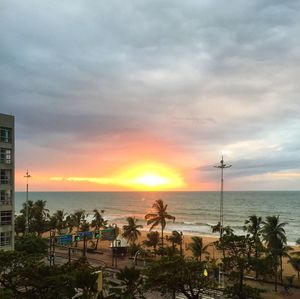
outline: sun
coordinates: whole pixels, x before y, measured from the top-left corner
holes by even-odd
[[[121,181],[123,182],[123,185],[136,189],[145,190],[168,190],[182,188],[185,186],[185,182],[178,172],[164,165],[156,163],[144,163],[138,165],[129,167],[120,174]]]
[[[156,174],[145,174],[139,177],[138,177],[134,180],[136,184],[138,184],[150,187],[154,187],[167,184],[170,183],[170,179],[161,176]]]

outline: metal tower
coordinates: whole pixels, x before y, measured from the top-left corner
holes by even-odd
[[[26,187],[26,213],[25,218],[26,216],[25,229],[25,234],[28,234],[29,230],[29,215],[28,198],[28,179],[32,176],[30,175],[29,174],[27,169],[26,175],[23,177],[25,177],[27,182]]]
[[[219,165],[213,166],[216,168],[220,168],[221,170],[221,186],[220,203],[220,238],[222,237],[223,233],[224,222],[223,205],[223,201],[224,183],[224,169],[229,168],[233,165],[228,165],[224,163],[223,156],[222,154],[222,160],[221,160]]]

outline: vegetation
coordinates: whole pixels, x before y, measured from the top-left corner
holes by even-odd
[[[173,256],[163,256],[160,260],[152,262],[146,271],[147,278],[146,283],[146,289],[160,292],[162,296],[169,294],[181,294],[188,298],[192,299],[201,298],[200,295],[206,290],[216,285],[213,280],[208,276],[205,276],[205,270],[209,269],[209,264],[192,259],[188,259],[177,255]]]
[[[271,255],[273,259],[273,263],[275,278],[274,284],[275,286],[275,291],[277,291],[278,275],[278,268],[281,264],[281,270],[282,268],[282,258],[283,248],[286,244],[287,241],[285,232],[284,227],[287,223],[279,223],[279,216],[267,216],[265,221],[263,223],[263,227],[261,231],[263,239],[266,243]]]
[[[167,239],[170,243],[171,241],[172,246],[173,254],[177,248],[177,245],[179,245],[180,249],[180,255],[183,255],[183,250],[182,246],[183,242],[183,236],[181,231],[181,233],[177,231],[172,231],[172,234],[169,236],[167,236]]]
[[[119,292],[116,293],[120,295],[120,298],[129,299],[142,298],[140,299],[145,298],[143,295],[143,280],[141,276],[141,271],[137,269],[134,267],[129,267],[125,266],[125,268],[121,270],[117,273],[116,277],[121,281]]]
[[[197,236],[195,236],[191,238],[193,242],[189,244],[189,245],[188,249],[192,251],[193,256],[195,257],[198,262],[198,260],[202,261],[202,255],[204,254],[208,254],[207,249],[210,244],[204,246],[202,238]]]
[[[105,228],[107,224],[107,223],[106,219],[105,221],[102,215],[104,212],[104,210],[101,210],[100,212],[96,209],[93,210],[94,214],[94,216],[91,225],[94,228],[94,232],[99,232],[101,228]],[[95,250],[99,249],[98,248],[99,238],[97,238],[96,241],[95,246]]]
[[[157,200],[156,200],[152,207],[153,208],[155,212],[154,213],[150,213],[145,215],[145,219],[147,220],[147,225],[151,225],[150,230],[159,225],[161,226],[161,242],[163,248],[164,242],[163,244],[164,240],[163,233],[166,226],[166,220],[169,219],[175,221],[175,217],[169,214],[168,214],[166,210],[168,205],[164,204],[163,200],[159,199]]]
[[[141,234],[142,233],[138,230],[144,226],[140,225],[137,224],[138,221],[139,220],[134,217],[128,217],[127,220],[128,224],[123,226],[123,233],[122,235],[130,244],[134,244],[138,239]]]
[[[147,268],[142,271],[133,267],[126,267],[116,275],[119,283],[109,298],[144,298],[145,292],[157,291],[164,295],[173,295],[180,294],[188,298],[199,298],[217,285],[218,281],[218,267],[226,274],[226,284],[225,293],[231,298],[261,298],[262,290],[251,287],[247,284],[246,275],[255,275],[255,279],[273,279],[276,292],[279,281],[287,289],[292,285],[294,276],[284,277],[282,264],[284,258],[288,260],[300,281],[300,255],[287,246],[287,240],[284,228],[286,223],[280,221],[279,216],[268,216],[265,220],[255,215],[250,216],[245,222],[244,229],[245,235],[239,235],[229,226],[222,228],[222,238],[215,242],[204,246],[203,239],[197,236],[192,237],[192,241],[186,249],[191,251],[192,257],[186,257],[183,248],[183,236],[181,232],[173,231],[164,239],[164,231],[168,220],[176,220],[173,216],[167,213],[167,207],[162,200],[157,200],[153,205],[154,212],[144,216],[151,228],[143,244],[137,243],[142,226],[135,217],[127,217],[127,224],[123,226],[122,234],[130,244],[129,252],[134,255],[138,250],[147,261]],[[16,237],[15,252],[0,252],[0,298],[70,298],[76,294],[75,288],[79,288],[83,298],[94,298],[97,292],[96,285],[97,275],[93,274],[95,269],[83,259],[60,266],[47,266],[44,261],[48,250],[48,240],[42,238],[42,232],[52,229],[59,234],[68,227],[70,232],[89,231],[92,226],[94,233],[108,226],[103,217],[104,211],[94,210],[93,220],[89,224],[84,210],[80,210],[68,215],[62,210],[57,210],[53,215],[49,214],[45,201],[40,200],[35,202],[28,201],[29,221],[29,233],[25,235],[25,217],[26,205],[24,204],[20,214],[15,220]],[[207,246],[213,246],[223,252],[221,259],[216,260],[209,255]],[[149,254],[145,247],[152,248],[155,256]],[[212,228],[219,233],[221,228],[219,224]],[[156,227],[160,227],[161,233],[152,230]],[[171,246],[164,246],[164,240],[168,241]],[[98,239],[94,244],[95,249],[98,245]]]
[[[153,247],[153,250],[156,255],[156,249],[159,243],[159,233],[156,231],[152,231],[148,233],[147,234],[147,238],[148,239],[144,240],[143,244],[147,247]]]
[[[15,250],[29,254],[37,254],[46,255],[48,247],[47,240],[33,233],[29,233],[31,234],[23,235],[22,237],[18,237],[16,240],[15,246]]]
[[[82,260],[77,261],[69,265],[67,264],[60,266],[51,266],[45,265],[42,261],[38,261],[30,255],[18,252],[0,252],[0,285],[1,291],[7,298],[54,299],[52,298],[65,299],[70,298],[76,294],[75,288],[81,288],[83,296],[80,298],[95,298],[96,290],[96,283],[97,275],[93,274],[96,269],[90,266],[86,261]],[[4,296],[0,298],[6,298]]]

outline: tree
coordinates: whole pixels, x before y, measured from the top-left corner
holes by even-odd
[[[176,293],[181,294],[190,299],[196,299],[201,298],[202,294],[208,289],[216,285],[210,277],[205,275],[206,271],[211,272],[208,263],[197,261],[194,259],[187,259],[178,255],[174,255],[172,256],[164,256],[158,261],[153,261],[148,267],[145,272],[146,276],[145,287],[148,290],[156,291],[160,292],[163,297],[170,293],[174,294]]]
[[[202,260],[202,255],[204,254],[208,254],[208,253],[207,249],[209,245],[204,246],[202,237],[194,236],[193,235],[192,240],[193,242],[189,244],[188,249],[192,251],[193,255],[196,259],[196,260]]]
[[[156,200],[152,207],[154,209],[155,213],[150,213],[145,215],[145,219],[147,220],[147,225],[151,225],[150,230],[159,225],[161,226],[161,238],[162,248],[163,246],[163,240],[164,242],[163,233],[166,226],[166,220],[169,219],[175,221],[175,217],[169,214],[168,214],[166,210],[168,205],[164,205],[164,204],[163,200],[159,199],[157,200]]]
[[[107,225],[107,221],[105,220],[104,219],[102,215],[104,212],[104,210],[100,210],[102,211],[100,212],[96,209],[93,210],[94,214],[93,219],[91,225],[94,229],[95,232],[99,232],[99,230]],[[97,238],[95,246],[95,250],[97,250],[99,241],[99,238]]]
[[[34,204],[32,200],[28,200],[28,201],[23,203],[22,205],[23,207],[20,211],[20,212],[24,217],[25,221],[25,225],[26,225],[26,216],[27,206],[28,208],[28,224],[29,232],[33,232],[34,231],[32,226],[33,212],[33,208]],[[25,231],[25,227],[24,228],[24,233]]]
[[[67,227],[69,227],[69,232],[72,232],[75,226],[76,230],[76,232],[77,234],[80,230],[80,226],[81,227],[85,219],[85,211],[81,209],[76,211],[72,214],[68,215],[66,219]],[[77,247],[78,243],[79,242],[75,241],[75,247]]]
[[[95,268],[90,265],[85,257],[83,257],[74,262],[70,265],[66,265],[66,267],[71,274],[73,278],[73,283],[72,283],[74,288],[80,288],[82,291],[82,297],[79,297],[84,299],[95,298],[96,292],[97,294],[96,281],[98,276],[99,275],[94,272],[100,268]]]
[[[143,241],[143,244],[148,247],[153,247],[154,252],[156,255],[156,249],[159,242],[159,233],[156,231],[152,231],[148,233],[147,234],[147,239]]]
[[[126,239],[127,239],[130,244],[134,244],[138,239],[141,234],[142,233],[138,230],[144,226],[140,225],[137,224],[138,221],[139,220],[134,217],[128,217],[127,220],[128,224],[123,226],[123,232],[122,236]]]
[[[34,204],[32,210],[32,227],[33,231],[38,233],[39,236],[44,232],[47,230],[47,220],[49,217],[49,211],[46,207],[46,201],[42,200],[37,200]]]
[[[51,299],[55,298],[60,299],[72,298],[76,293],[74,288],[82,288],[82,299],[94,298],[97,292],[96,285],[97,274],[93,274],[97,268],[91,267],[83,258],[70,264],[66,264],[61,266],[56,265],[50,266],[46,265],[43,261],[35,259],[36,257],[24,252],[8,252],[0,251],[0,290],[5,290],[5,294],[11,294],[10,298]]]
[[[143,279],[142,279],[140,270],[139,270],[134,267],[130,267],[125,266],[125,268],[120,270],[121,271],[116,274],[117,280],[118,278],[121,282],[122,289],[121,287],[120,291],[121,298],[127,299],[144,298],[143,293],[142,286],[143,288]]]
[[[24,215],[22,214],[17,216],[16,215],[15,222],[15,231],[18,238],[19,234],[24,234],[25,232],[25,224],[26,220]]]
[[[21,225],[17,228],[21,229],[24,220],[26,223],[26,208],[28,205],[28,216],[29,232],[37,232],[39,236],[40,235],[47,230],[47,220],[49,217],[49,211],[46,207],[46,201],[42,200],[38,200],[35,202],[28,200],[28,202],[23,203],[23,207],[20,212],[21,212],[25,220],[21,219],[18,219],[19,223],[16,224]],[[25,232],[25,227],[24,230]]]
[[[283,282],[283,257],[285,257],[290,258],[289,251],[293,248],[283,243],[280,244],[278,255],[279,254],[280,271],[280,280],[282,284]]]
[[[263,249],[263,247],[262,243],[260,239],[261,233],[260,233],[262,226],[262,218],[255,215],[251,215],[245,222],[245,224],[243,228],[246,232],[250,234],[254,241],[254,248],[255,252],[254,253],[255,259],[254,268],[256,267],[255,264],[258,259],[259,255]],[[257,280],[258,276],[258,272],[256,268],[255,270],[255,277]]]
[[[58,210],[53,214],[52,218],[53,217],[55,221],[55,227],[57,230],[59,235],[60,233],[61,235],[61,230],[65,228],[66,228],[66,221],[65,216],[66,218],[67,213],[64,212],[64,210]]]
[[[275,291],[277,291],[278,270],[280,254],[281,254],[281,250],[283,246],[287,241],[285,232],[284,227],[287,223],[284,222],[282,223],[279,222],[279,216],[270,216],[266,217],[266,221],[263,222],[263,226],[261,231],[263,238],[264,241],[266,241],[267,246],[274,260],[274,267],[275,279],[274,283],[275,287]]]
[[[169,236],[167,236],[167,239],[170,243],[171,241],[173,251],[175,254],[176,246],[179,245],[180,247],[180,253],[182,256],[183,252],[182,246],[183,242],[183,237],[182,233],[181,233],[177,231],[172,231],[172,234]]]
[[[26,252],[28,254],[39,254],[46,255],[48,247],[47,240],[42,238],[41,237],[31,233],[31,234],[24,235],[21,237],[16,239],[15,248],[16,251]]]
[[[233,280],[237,286],[238,289],[237,294],[240,299],[246,298],[244,280],[245,272],[251,270],[252,265],[251,260],[249,253],[254,248],[253,243],[253,239],[249,235],[243,236],[236,235],[231,231],[227,231],[221,238],[219,243],[219,247],[227,253],[222,259],[224,269],[229,276],[229,278]]]

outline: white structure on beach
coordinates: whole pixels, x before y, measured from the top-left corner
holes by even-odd
[[[0,250],[14,250],[14,116],[3,114],[0,113]]]

